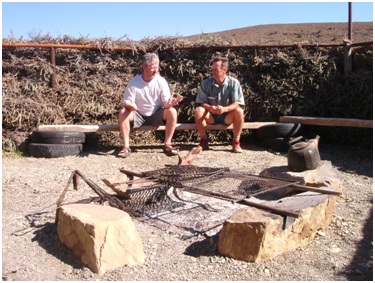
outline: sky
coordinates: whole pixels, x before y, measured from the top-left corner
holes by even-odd
[[[198,1],[190,2],[153,2],[83,2],[26,2],[2,1],[2,38],[11,37],[18,39],[30,39],[30,36],[47,35],[58,37],[66,35],[76,38],[84,37],[90,39],[104,38],[140,40],[146,38],[154,38],[160,36],[185,36],[222,31],[252,26],[272,24],[336,22],[348,22],[348,2],[337,1],[333,2],[218,2],[202,2]],[[373,1],[352,1],[352,22],[373,22]]]

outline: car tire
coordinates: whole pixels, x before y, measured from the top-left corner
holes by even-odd
[[[291,137],[278,137],[276,138],[271,138],[263,139],[258,141],[259,145],[264,148],[269,150],[270,149],[274,151],[280,152],[284,153],[288,151],[290,147],[290,141],[294,139]]]
[[[270,139],[274,138],[287,137],[291,137],[303,135],[304,128],[301,124],[297,123],[278,123],[274,124],[266,125],[259,127],[256,131],[256,138],[259,140]]]
[[[51,158],[63,157],[68,156],[76,156],[82,153],[83,146],[81,143],[73,144],[52,144],[34,143],[30,143],[28,146],[29,154],[34,157]]]
[[[85,141],[85,134],[81,132],[73,131],[43,131],[35,130],[37,131],[33,131],[30,138],[33,143],[55,144],[75,144],[84,143]]]

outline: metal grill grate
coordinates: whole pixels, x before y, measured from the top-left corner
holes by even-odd
[[[198,167],[191,165],[185,166],[174,166],[141,173],[137,176],[155,180],[156,184],[128,190],[130,199],[125,201],[126,206],[137,212],[139,220],[145,221],[164,230],[169,230],[173,227],[178,228],[180,232],[189,234],[214,232],[221,228],[222,223],[236,210],[242,206],[236,203],[243,199],[255,196],[258,198],[277,199],[285,195],[286,188],[296,182],[248,174],[241,172],[230,172],[229,168]]]
[[[224,173],[216,176],[209,176],[198,179],[193,179],[181,182],[182,187],[190,192],[205,193],[209,196],[212,191],[217,195],[227,196],[234,199],[241,199],[256,196],[260,198],[272,199],[272,196],[276,197],[280,196],[280,191],[288,186],[296,182],[285,180],[240,173]]]
[[[158,181],[158,184],[137,189],[127,190],[131,199],[124,202],[131,208],[138,211],[154,209],[155,210],[174,209],[173,202],[168,196],[167,191],[172,187],[177,188],[194,193],[213,197],[226,198],[235,201],[255,196],[262,199],[262,197],[270,199],[280,196],[280,189],[285,195],[285,188],[296,182],[285,180],[242,173],[235,172],[231,173],[228,168],[221,168],[199,167],[190,165],[186,166],[173,166],[166,168],[145,172],[140,175],[147,177],[151,177]]]
[[[175,183],[187,180],[195,179],[204,177],[209,176],[217,175],[225,172],[229,172],[229,168],[219,168],[203,167],[199,167],[191,165],[184,166],[172,166],[165,168],[151,171],[143,172],[142,175],[146,177],[152,177],[166,183]]]
[[[183,203],[175,202],[168,196],[167,192],[170,187],[164,183],[160,185],[154,185],[149,187],[145,187],[140,189],[133,189],[128,191],[129,199],[124,201],[125,205],[136,212],[140,216],[147,214],[160,212],[172,210],[176,208],[184,205]]]

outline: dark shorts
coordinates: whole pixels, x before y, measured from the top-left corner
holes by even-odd
[[[164,108],[159,108],[154,114],[150,116],[144,116],[140,114],[137,112],[133,112],[134,117],[133,128],[137,128],[142,126],[143,125],[159,126],[165,124],[165,121],[163,119]]]
[[[228,112],[226,112],[222,114],[211,114],[213,117],[216,125],[217,124],[225,124],[225,119],[228,114]]]

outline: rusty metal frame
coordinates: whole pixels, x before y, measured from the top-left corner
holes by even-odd
[[[243,174],[242,177],[251,177],[271,179],[287,182],[285,184],[263,190],[252,194],[248,194],[246,197],[240,198],[221,193],[203,190],[187,184],[174,178],[169,179],[161,178],[164,176],[172,177],[173,174],[168,172],[157,175],[150,175],[146,172],[134,172],[124,169],[120,169],[120,172],[125,174],[129,177],[130,181],[126,182],[129,186],[138,182],[137,180],[144,181],[151,181],[169,186],[178,188],[185,191],[198,194],[248,206],[268,211],[286,217],[299,218],[299,212],[283,209],[252,201],[247,198],[260,194],[277,190],[283,188],[290,187],[298,191],[311,191],[326,194],[339,195],[342,193],[334,190],[325,189],[307,186],[298,181],[294,181],[277,178],[261,176],[250,174]],[[130,208],[119,198],[109,194],[92,181],[84,176],[79,170],[75,170],[71,174],[67,183],[60,197],[57,202],[57,208],[59,208],[62,204],[68,189],[72,182],[74,190],[78,190],[79,178],[80,178],[95,191],[99,198],[93,198],[87,202],[96,201],[103,202],[107,201],[110,205],[126,212],[133,216],[138,216],[137,212]],[[225,170],[218,170],[208,173],[202,175],[211,176],[209,177],[217,175],[233,177],[238,175],[238,173],[230,173]],[[134,180],[134,177],[138,177],[142,179]],[[82,201],[78,201],[77,203],[82,203]],[[137,190],[143,190],[141,188]]]
[[[136,215],[136,212],[128,208],[120,199],[109,194],[99,186],[89,179],[84,176],[79,170],[74,170],[71,174],[65,187],[57,202],[57,208],[61,207],[69,187],[73,181],[73,189],[78,191],[79,179],[80,177],[86,184],[90,186],[99,197],[99,202],[103,202],[107,201],[111,207],[115,207],[128,213],[132,215]],[[98,199],[93,199],[90,201],[97,200]],[[80,203],[79,201],[75,203]]]

